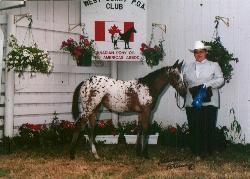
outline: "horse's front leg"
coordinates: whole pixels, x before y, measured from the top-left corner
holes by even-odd
[[[85,118],[80,118],[78,122],[76,123],[74,131],[73,136],[71,143],[70,150],[70,159],[75,159],[75,155],[76,147],[79,137],[80,134],[83,129],[84,131],[84,129],[86,125],[87,119]]]
[[[139,115],[138,124],[137,136],[136,147],[136,152],[137,156],[141,156],[141,151],[142,147],[141,149],[142,143],[142,126],[140,120],[141,122],[140,117],[142,115]]]
[[[140,126],[141,130],[140,129],[141,133],[141,134],[137,141],[138,142],[137,145],[137,149],[141,149],[140,154],[141,155],[146,158],[148,158],[148,137],[150,122],[150,112],[148,111],[146,111],[142,113],[139,116],[139,120],[141,121],[139,121],[141,128]]]
[[[96,115],[94,114],[92,115],[91,116],[89,122],[90,132],[89,136],[89,140],[91,151],[96,159],[99,159],[100,158],[98,154],[97,155],[97,151],[94,143],[95,141],[94,133],[94,129],[96,124]]]

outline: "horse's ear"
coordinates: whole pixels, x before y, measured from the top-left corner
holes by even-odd
[[[181,70],[184,60],[182,60],[178,65],[177,67],[179,71]]]
[[[178,66],[178,64],[179,60],[177,60],[172,67],[175,68],[179,67]]]

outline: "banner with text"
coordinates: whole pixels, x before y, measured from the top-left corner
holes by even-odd
[[[85,25],[85,31],[90,39],[95,40],[97,49],[102,60],[115,61],[140,61],[141,59],[140,51],[141,43],[146,41],[147,15],[147,0],[81,0],[81,23]]]

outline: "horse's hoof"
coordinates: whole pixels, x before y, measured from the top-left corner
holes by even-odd
[[[99,154],[94,154],[95,159],[99,159],[98,160],[101,158],[97,155]]]

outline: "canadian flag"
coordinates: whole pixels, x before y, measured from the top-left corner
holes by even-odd
[[[109,29],[115,25],[120,31],[121,29],[121,33],[127,32],[131,27],[134,27],[134,22],[127,22],[109,21],[95,21],[95,41],[111,41],[111,32],[110,34]],[[130,37],[130,42],[134,42],[134,33],[132,33]]]

